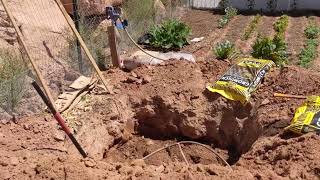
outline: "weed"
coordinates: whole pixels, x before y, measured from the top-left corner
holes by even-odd
[[[27,69],[25,64],[22,58],[19,53],[6,49],[2,49],[0,52],[0,106],[9,113],[15,113],[15,108],[21,100],[25,92],[25,85],[26,87],[25,81],[27,74]]]
[[[174,49],[179,49],[183,47],[184,45],[188,44],[187,38],[191,33],[191,28],[189,27],[185,24],[179,21],[179,20],[172,19],[164,22],[160,25],[157,25],[151,28],[149,32],[151,36],[150,41],[151,46],[156,47],[154,48],[159,48],[167,50]]]
[[[225,14],[222,18],[218,20],[218,27],[220,28],[224,28],[231,20],[232,19],[238,14],[238,10],[232,7],[227,7],[225,10]]]
[[[218,43],[214,49],[214,52],[217,58],[218,59],[223,60],[229,58],[235,50],[235,45],[229,41],[228,40],[223,42]]]
[[[252,33],[256,30],[257,26],[257,25],[259,22],[261,18],[261,15],[256,15],[252,21],[251,21],[250,25],[246,28],[245,33],[244,33],[242,38],[243,40],[247,40],[251,37]]]

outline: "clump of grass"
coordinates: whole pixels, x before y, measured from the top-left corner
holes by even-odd
[[[222,41],[224,42],[217,43],[216,47],[214,49],[214,54],[216,55],[217,59],[223,60],[229,58],[235,50],[235,45],[229,41],[227,39],[226,41]]]
[[[242,39],[244,40],[248,40],[256,29],[257,27],[257,25],[261,19],[262,16],[260,15],[256,15],[252,21],[251,21],[249,26],[246,29],[243,35]]]
[[[27,68],[20,53],[11,50],[5,49],[1,49],[0,52],[0,106],[10,114],[14,113],[16,107],[21,100],[25,92],[26,85],[25,82],[27,74]]]

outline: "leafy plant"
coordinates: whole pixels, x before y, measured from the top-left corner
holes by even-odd
[[[299,55],[299,61],[300,59],[299,65],[304,66],[302,67],[308,68],[313,60],[317,57],[317,48],[319,44],[317,40],[315,39],[309,39],[306,44],[304,48],[301,51]]]
[[[223,42],[217,43],[217,44],[215,48],[214,47],[214,52],[218,60],[219,59],[221,60],[229,58],[231,54],[235,51],[235,45],[229,41],[228,40]]]
[[[244,40],[248,40],[251,36],[253,32],[254,32],[257,27],[257,25],[259,22],[261,18],[261,15],[256,15],[252,21],[251,21],[249,26],[246,29],[244,34],[243,35],[242,39]]]
[[[310,67],[310,64],[311,66],[313,60],[318,56],[317,49],[319,45],[318,40],[319,35],[320,31],[320,28],[313,23],[314,19],[311,19],[308,26],[307,27],[304,32],[305,32],[305,35],[307,38],[308,39],[304,47],[301,51],[299,55],[299,65],[300,65],[306,68]]]
[[[319,37],[320,32],[320,28],[314,24],[310,24],[305,30],[304,32],[306,37],[309,39],[315,39]]]
[[[2,49],[0,52],[0,106],[9,113],[13,113],[15,110],[15,108],[21,100],[25,92],[25,81],[27,74],[27,70],[26,65],[23,60],[20,54],[16,52],[6,49]]]
[[[218,20],[218,27],[221,28],[225,27],[230,21],[233,18],[238,14],[238,10],[235,8],[231,7],[227,7],[225,10],[225,14],[222,18]]]
[[[183,47],[184,45],[188,44],[188,40],[187,39],[188,37],[191,33],[191,28],[189,27],[185,24],[177,20],[173,19],[164,22],[160,25],[157,25],[151,28],[149,32],[151,36],[150,39],[150,43],[152,47],[159,48],[168,50],[171,49],[179,49]]]
[[[268,59],[274,61],[278,66],[282,66],[287,63],[288,56],[287,51],[287,46],[285,42],[283,37],[279,36],[276,36],[272,39],[268,37],[258,37],[256,41],[252,47],[253,49],[252,56],[256,58]]]
[[[289,17],[286,15],[282,15],[274,24],[273,26],[275,31],[276,31],[277,34],[284,34],[288,26],[289,21]]]

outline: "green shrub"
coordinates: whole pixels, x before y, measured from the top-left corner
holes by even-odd
[[[254,32],[257,27],[257,25],[259,22],[262,16],[260,15],[256,15],[253,20],[252,20],[250,24],[246,29],[244,34],[243,35],[242,39],[244,40],[248,40],[251,36],[253,32]]]
[[[233,53],[235,49],[235,45],[229,41],[225,41],[223,42],[217,43],[216,47],[214,48],[214,52],[218,60],[219,59],[221,60],[229,58],[232,53]]]
[[[25,86],[26,86],[25,82],[27,74],[27,68],[20,54],[16,52],[9,50],[0,50],[0,102],[0,106],[9,113],[13,113],[15,110],[15,108],[22,98],[25,92]]]
[[[282,36],[276,36],[272,39],[268,37],[266,37],[258,38],[252,47],[253,49],[252,56],[256,58],[266,59],[274,61],[278,66],[282,66],[287,63],[288,56],[287,51],[287,46]]]
[[[289,17],[286,15],[282,15],[274,24],[273,26],[275,31],[278,33],[276,34],[284,34],[286,30],[286,29],[288,26],[289,21]]]
[[[189,27],[185,24],[177,20],[172,19],[164,22],[160,25],[157,25],[152,28],[149,32],[151,36],[150,41],[151,46],[156,47],[154,48],[159,48],[167,50],[174,49],[179,49],[183,47],[184,45],[188,44],[188,40],[187,39],[188,37],[191,33],[191,28]]]
[[[225,10],[225,14],[222,18],[218,20],[218,27],[221,28],[225,27],[230,21],[231,19],[235,17],[238,13],[237,9],[232,7],[227,7]]]
[[[304,32],[306,37],[309,39],[315,39],[319,37],[320,32],[320,28],[317,26],[313,24],[310,24],[305,30]]]

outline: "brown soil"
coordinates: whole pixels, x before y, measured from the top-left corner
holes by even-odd
[[[290,22],[287,33],[287,37],[286,37],[288,45],[288,50],[290,51],[291,55],[290,65],[291,64],[297,64],[298,62],[298,56],[305,43],[306,39],[304,35],[304,30],[308,22],[306,17],[302,16],[303,17],[290,17]]]
[[[263,16],[261,21],[263,22],[258,26],[257,31],[259,33],[263,36],[272,36],[273,32],[274,32],[273,27],[273,23],[276,21],[277,17],[269,16]]]
[[[320,72],[308,70],[293,66],[289,66],[282,69],[274,68],[267,76],[259,88],[253,95],[250,103],[246,106],[225,99],[206,90],[206,84],[215,80],[230,67],[230,63],[216,60],[208,53],[213,43],[226,37],[239,38],[243,30],[233,30],[234,24],[245,28],[245,23],[232,22],[226,29],[216,30],[216,18],[212,23],[205,18],[201,22],[210,24],[205,30],[194,24],[196,35],[208,37],[202,42],[185,47],[185,51],[193,52],[204,61],[193,63],[175,61],[157,66],[142,66],[129,73],[118,69],[112,69],[104,73],[114,88],[115,95],[108,95],[98,86],[78,104],[76,108],[63,116],[90,157],[84,160],[50,115],[45,113],[15,121],[0,120],[0,179],[218,179],[320,179],[320,169],[319,136],[313,133],[298,136],[283,131],[284,127],[288,126],[296,109],[304,100],[279,98],[272,97],[274,92],[301,95],[320,95]],[[200,146],[185,144],[181,146],[188,164],[184,160],[178,146],[168,147],[144,160],[140,159],[159,149],[181,140],[191,140],[208,144],[224,159],[231,165],[231,169],[222,162],[216,155]],[[268,28],[272,27],[274,17],[263,17],[272,20],[271,26],[265,21],[260,26],[260,32],[268,33]],[[216,17],[211,12],[190,11],[201,16],[203,12],[206,17]],[[192,24],[196,23],[196,15],[185,20]],[[243,17],[239,16],[245,22],[250,22]],[[210,34],[210,29],[214,29]]]

